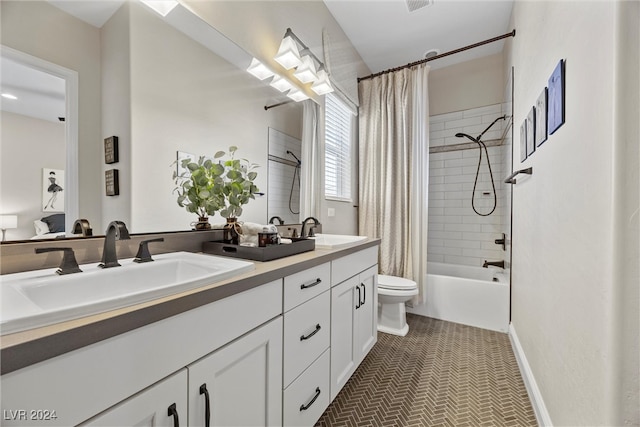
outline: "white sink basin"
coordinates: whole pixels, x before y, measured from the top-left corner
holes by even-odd
[[[340,235],[328,234],[318,234],[312,239],[315,239],[315,245],[316,249],[334,249],[343,247],[351,245],[355,243],[360,242],[368,238],[365,236]]]
[[[119,260],[121,267],[102,269],[96,264],[80,265],[83,272],[62,276],[55,274],[55,268],[1,276],[0,295],[1,299],[0,330],[2,335],[127,306],[181,292],[217,282],[254,269],[254,263],[224,257],[184,252],[154,255],[154,262],[135,264],[132,259]]]

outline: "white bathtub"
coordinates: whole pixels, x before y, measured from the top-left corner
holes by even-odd
[[[426,293],[426,304],[414,307],[408,307],[407,311],[413,313],[425,316],[501,332],[508,332],[509,316],[509,287],[508,278],[501,269],[475,267],[460,265],[428,262],[427,270]]]

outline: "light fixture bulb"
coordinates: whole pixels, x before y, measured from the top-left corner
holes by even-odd
[[[2,93],[1,96],[7,99],[15,100],[19,99],[16,96],[8,93]]]
[[[274,59],[286,69],[288,70],[295,67],[299,66],[301,62],[300,56],[297,45],[294,39],[290,36],[285,36],[282,41],[279,49]]]
[[[288,97],[293,100],[297,102],[299,102],[308,99],[309,97],[299,89],[291,89],[287,94]]]
[[[294,76],[303,83],[308,83],[317,80],[316,69],[313,59],[310,55],[304,55],[301,59],[301,63],[298,67],[296,71],[294,72]]]
[[[324,95],[333,92],[334,90],[330,82],[329,77],[327,73],[324,69],[320,69],[317,73],[318,79],[312,84],[311,88],[316,94],[320,95]]]
[[[251,74],[261,80],[271,77],[275,74],[261,62],[257,59],[253,57],[251,64],[246,70]]]
[[[178,0],[141,0],[144,4],[151,8],[163,17],[169,14],[178,4]]]
[[[278,75],[275,75],[273,79],[270,84],[273,87],[282,92],[289,90],[294,88],[293,84],[285,78]]]

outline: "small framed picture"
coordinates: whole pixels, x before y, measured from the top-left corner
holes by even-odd
[[[546,141],[547,137],[547,88],[545,87],[536,102],[535,109],[536,114],[535,117],[536,128],[535,133],[535,143],[536,147],[540,146]]]
[[[527,157],[531,156],[535,151],[536,146],[535,141],[535,107],[532,107],[526,119],[526,143]]]
[[[42,168],[42,200],[43,212],[64,212],[65,206],[64,190],[62,186],[65,186],[65,171],[63,170],[47,168]]]
[[[115,196],[119,195],[119,170],[115,169],[105,171],[105,188],[107,196]]]
[[[112,136],[104,139],[105,161],[106,164],[111,164],[119,162],[118,136]]]
[[[520,161],[523,162],[526,160],[527,156],[527,122],[526,120],[521,124],[520,131]]]
[[[565,88],[564,76],[565,74],[565,61],[561,59],[548,81],[548,97],[547,120],[548,135],[552,134],[565,122],[565,108],[564,104],[565,98],[564,94]]]

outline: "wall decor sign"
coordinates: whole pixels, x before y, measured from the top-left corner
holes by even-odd
[[[523,162],[526,160],[527,156],[527,122],[526,120],[521,124],[520,131],[520,161]]]
[[[108,164],[116,163],[119,161],[118,136],[112,136],[104,139],[105,163]]]
[[[42,171],[42,200],[43,212],[64,212],[65,204],[63,188],[65,181],[65,174],[64,170],[53,169],[49,168],[43,168]]]
[[[535,109],[536,114],[535,117],[536,128],[535,131],[535,143],[536,147],[538,147],[547,140],[547,88],[545,87],[536,102]]]
[[[526,118],[526,143],[527,157],[531,156],[535,151],[536,146],[535,141],[535,131],[536,127],[535,118],[535,107],[532,107]]]
[[[549,135],[553,134],[565,121],[565,98],[564,94],[565,88],[565,60],[560,60],[548,81],[548,101],[547,118],[548,124],[547,126]]]
[[[107,196],[115,196],[119,195],[119,173],[118,169],[113,169],[105,171],[105,190]]]

